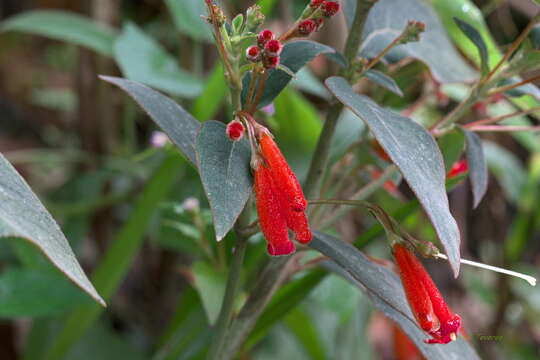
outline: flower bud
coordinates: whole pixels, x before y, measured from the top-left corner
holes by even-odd
[[[335,15],[340,9],[340,5],[338,2],[334,1],[325,1],[322,6],[323,14],[323,16],[327,17],[331,17]]]
[[[260,61],[261,57],[261,51],[259,47],[257,46],[251,46],[247,48],[246,53],[246,59],[252,62],[256,62]]]
[[[308,36],[316,30],[317,30],[318,26],[317,22],[315,20],[311,19],[306,19],[299,23],[298,28],[297,26],[298,31],[298,35],[299,34],[303,36]]]
[[[311,0],[310,4],[308,5],[312,8],[317,8],[321,6],[325,1],[326,0]]]
[[[281,52],[283,47],[280,41],[275,39],[274,39],[267,41],[264,48],[265,54],[270,57],[278,57]]]
[[[279,56],[265,56],[263,60],[263,65],[268,69],[276,68],[279,66],[280,60]]]
[[[420,39],[420,34],[425,31],[425,24],[421,22],[413,20],[409,21],[401,36],[401,41],[400,39],[399,44],[403,44],[411,42],[418,42]]]
[[[451,168],[447,175],[448,180],[449,179],[454,178],[468,171],[468,164],[467,160],[461,160],[454,163]]]
[[[246,19],[247,17],[246,24],[247,30],[252,32],[255,31],[263,24],[265,20],[265,16],[262,12],[261,7],[258,5],[252,5],[254,6],[249,7],[246,12]]]
[[[257,37],[257,40],[258,46],[263,49],[267,42],[273,39],[274,39],[274,35],[272,31],[268,29],[265,29],[260,32]]]
[[[239,121],[238,120],[234,120],[227,125],[226,129],[226,133],[229,138],[230,139],[234,141],[239,141],[243,137],[245,129],[243,124]]]

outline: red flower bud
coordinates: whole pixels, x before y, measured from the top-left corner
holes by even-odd
[[[229,138],[230,139],[234,141],[238,141],[243,137],[245,129],[243,124],[239,121],[238,120],[234,120],[227,125],[226,129],[226,133]]]
[[[451,312],[433,281],[423,266],[410,250],[397,242],[393,247],[393,253],[399,269],[399,273],[405,293],[411,309],[419,325],[426,332],[433,338],[424,340],[427,343],[436,343],[445,344],[456,339],[461,323],[461,318],[457,315]]]
[[[268,29],[264,29],[266,30],[262,30],[258,35],[257,40],[258,45],[260,48],[264,48],[265,44],[269,41],[273,39],[274,39],[274,35],[272,31]]]
[[[334,1],[325,1],[322,8],[323,10],[323,15],[326,17],[331,17],[335,15],[340,9],[340,5],[338,2]]]
[[[257,209],[260,228],[268,243],[267,249],[269,254],[273,256],[288,255],[295,251],[295,244],[289,239],[286,218],[283,212],[281,203],[276,191],[270,170],[261,162],[256,167],[254,173],[254,183]]]
[[[307,208],[307,202],[302,191],[302,189],[295,175],[278,147],[270,135],[266,132],[262,132],[259,138],[259,141],[263,157],[271,170],[276,186],[283,192],[286,202],[293,211],[302,212]]]
[[[283,47],[280,41],[275,39],[274,39],[267,41],[264,48],[265,54],[270,57],[278,57],[281,52]]]
[[[485,102],[476,102],[472,107],[473,110],[480,116],[484,117],[488,115],[487,110],[487,106]]]
[[[264,68],[271,69],[276,68],[279,66],[280,60],[279,56],[267,56],[263,58],[263,65],[266,67]]]
[[[468,171],[468,164],[467,160],[461,160],[454,163],[447,175],[447,178],[450,179]]]
[[[317,22],[312,19],[306,19],[299,23],[298,28],[298,33],[303,36],[307,36],[314,32],[316,30],[317,30],[318,26]]]
[[[325,1],[326,0],[311,0],[310,4],[308,5],[313,8],[317,8],[322,5]]]
[[[246,59],[252,62],[258,62],[261,58],[261,51],[259,47],[257,46],[250,46],[246,51]]]

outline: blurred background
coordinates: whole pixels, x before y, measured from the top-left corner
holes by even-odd
[[[203,0],[1,0],[0,5],[0,151],[17,168],[61,226],[88,275],[99,268],[118,282],[107,309],[66,353],[65,359],[197,359],[208,336],[208,325],[217,317],[226,277],[225,269],[235,237],[230,234],[220,246],[215,244],[209,209],[196,171],[185,160],[175,159],[173,177],[156,171],[164,160],[175,156],[172,147],[145,114],[124,93],[97,78],[101,74],[126,77],[150,85],[176,100],[200,120],[230,120],[223,76],[210,35],[198,16],[204,13]],[[488,193],[477,209],[473,210],[469,183],[464,180],[450,192],[451,207],[462,232],[462,256],[538,276],[540,269],[540,148],[536,134],[523,135],[483,134],[491,174]],[[304,297],[300,305],[257,333],[246,350],[244,359],[392,359],[391,322],[376,312],[362,293],[336,275],[329,275]],[[34,250],[17,240],[0,241],[0,359],[41,359],[67,315],[91,305],[91,301],[60,275]],[[540,359],[540,290],[521,281],[466,267],[456,283],[445,266],[428,262],[428,268],[455,311],[464,316],[467,335],[483,357],[491,359]],[[321,81],[337,72],[334,64],[321,57],[316,59],[262,116],[273,129],[288,158],[301,175],[306,170],[330,96]],[[417,61],[407,61],[388,69],[405,94],[403,98],[364,82],[358,89],[383,105],[406,112],[420,122],[440,118],[464,95],[463,85],[440,87],[431,77],[425,65]],[[530,0],[458,0],[455,16],[480,12],[485,16],[485,26],[502,49],[514,40],[539,8]],[[287,28],[306,4],[305,0],[287,1],[261,1],[268,13],[267,25],[278,32]],[[363,213],[347,213],[334,229],[350,242],[360,238],[372,223]],[[373,193],[373,200],[391,212],[413,197],[406,185],[393,185]],[[347,25],[341,14],[317,34],[317,41],[342,49]],[[246,263],[246,284],[253,284],[266,257],[261,238],[254,239]],[[433,231],[422,212],[416,209],[403,220],[407,229],[423,239],[436,241]],[[335,143],[342,146],[366,137],[360,123],[345,115]],[[513,112],[509,101],[477,105],[473,119]],[[376,175],[377,167],[365,167],[351,182],[343,185],[338,195],[345,197]],[[62,10],[85,18],[18,18],[36,10]],[[364,251],[373,256],[389,257],[385,242],[380,238],[365,244]],[[244,11],[252,1],[221,1],[229,15]],[[332,175],[338,177],[357,161],[344,156]],[[377,164],[366,139],[359,142],[369,163]],[[66,32],[61,25],[65,21],[73,21],[72,31]],[[103,24],[95,34],[86,21]],[[127,247],[111,250],[110,245],[120,240]],[[450,14],[439,13],[446,27]],[[538,118],[530,116],[524,119],[538,125]],[[432,1],[440,12],[444,1]]]

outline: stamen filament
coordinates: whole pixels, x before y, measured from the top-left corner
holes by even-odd
[[[528,282],[532,286],[536,286],[536,278],[532,277],[532,276],[509,270],[498,267],[477,262],[469,260],[464,259],[460,259],[460,262],[464,264],[469,265],[480,268],[482,268],[496,272],[501,273],[520,278]],[[448,257],[445,255],[440,253],[434,256],[441,259],[448,260]]]

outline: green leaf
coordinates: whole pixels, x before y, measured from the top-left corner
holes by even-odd
[[[439,147],[443,155],[445,166],[446,173],[448,173],[454,164],[455,162],[459,160],[465,148],[465,137],[463,132],[457,130],[453,130],[440,137],[438,140]]]
[[[479,359],[473,348],[464,340],[460,337],[457,341],[442,345],[426,344],[422,341],[427,338],[426,334],[420,330],[410,309],[400,281],[398,276],[386,267],[372,262],[352,245],[323,233],[315,232],[314,237],[309,246],[327,256],[336,264],[330,263],[330,268],[346,278],[366,293],[377,308],[397,323],[408,335],[427,359]]]
[[[420,125],[392,111],[382,108],[366,97],[356,94],[344,78],[333,77],[326,80],[326,84],[329,89],[345,106],[349,108],[366,123],[377,140],[398,167],[424,208],[445,248],[455,275],[458,276],[460,254],[459,250],[460,236],[457,224],[450,212],[445,187],[446,174],[441,153],[433,137]]]
[[[91,49],[106,56],[112,56],[113,50],[113,43],[117,35],[115,30],[104,25],[93,21],[88,18],[73,13],[55,10],[36,10],[23,13],[8,19],[0,23],[0,32],[15,31],[33,34],[47,37],[58,40],[65,41],[86,47]]]
[[[326,88],[318,78],[305,66],[296,73],[296,78],[291,80],[291,85],[295,88],[312,95],[314,95],[327,100],[331,98],[331,96]]]
[[[397,84],[392,78],[385,74],[376,70],[370,69],[364,74],[368,79],[386,89],[400,96],[404,96],[401,90]]]
[[[481,35],[477,29],[471,25],[464,21],[456,17],[455,16],[454,20],[463,33],[472,41],[477,48],[480,56],[481,62],[482,75],[487,75],[489,71],[489,55],[487,47]]]
[[[488,63],[490,68],[493,68],[502,57],[501,53],[486,24],[481,10],[470,0],[432,0],[432,4],[443,23],[450,36],[461,51],[477,65],[481,65],[481,58],[477,46],[471,42],[458,26],[453,18],[459,18],[475,28],[479,33],[488,50],[489,56]]]
[[[85,296],[72,284],[68,281],[60,274],[56,272],[33,269],[9,269],[0,274],[0,318],[9,318],[26,316],[31,317],[42,316],[61,313],[71,310],[75,306],[89,303],[89,299]]]
[[[207,12],[206,6],[204,1],[195,1],[191,0],[187,1],[183,0],[166,0],[165,2],[173,18],[175,24],[179,31],[191,37],[196,40],[208,42],[212,42],[213,40],[211,28],[205,20],[201,18],[201,15],[206,16]]]
[[[481,140],[479,136],[472,132],[462,129],[465,136],[467,146],[466,147],[466,154],[469,170],[473,196],[473,207],[476,208],[487,191],[488,183],[488,171]]]
[[[505,193],[508,200],[516,205],[519,201],[520,195],[526,183],[526,173],[519,159],[511,152],[493,142],[487,141],[483,141],[483,148],[488,167],[495,177]]]
[[[219,242],[231,229],[250,196],[252,191],[252,182],[250,172],[250,147],[246,138],[236,142],[232,141],[227,137],[225,124],[215,121],[209,121],[203,124],[196,141],[197,162],[202,182],[211,207],[217,239]]]
[[[78,286],[104,307],[105,303],[88,279],[77,261],[75,256],[60,228],[24,180],[4,157],[0,153],[0,238],[11,237],[20,238],[28,241],[39,248],[52,263]]]
[[[426,31],[421,34],[419,42],[410,43],[398,46],[391,50],[385,57],[387,61],[394,63],[408,56],[413,57],[425,63],[430,69],[434,77],[441,83],[468,82],[473,81],[477,76],[474,70],[467,64],[463,60],[450,41],[437,15],[428,3],[422,0],[379,0],[373,7],[370,12],[363,31],[364,39],[359,53],[362,57],[373,58],[378,54],[403,31],[408,21],[415,20],[425,23]],[[356,5],[356,0],[348,0],[346,14],[350,20]]]
[[[147,85],[166,92],[170,94],[187,98],[193,98],[199,95],[202,89],[203,85],[202,81],[179,67],[174,57],[169,54],[156,42],[133,23],[129,23],[124,26],[122,34],[118,37],[114,44],[114,57],[125,77],[131,80],[143,83]]]
[[[118,288],[138,253],[145,235],[148,230],[153,215],[161,202],[165,200],[175,182],[180,171],[184,165],[183,159],[175,152],[169,152],[135,201],[135,206],[125,223],[115,236],[103,259],[98,266],[92,277],[96,286],[105,298],[110,298]],[[103,310],[96,305],[80,306],[67,317],[61,329],[52,341],[48,343],[49,349],[42,349],[43,358],[49,360],[58,360],[63,359],[65,355],[78,341],[94,322]]]
[[[285,89],[275,100],[275,106],[276,112],[274,118],[277,123],[277,128],[274,132],[277,138],[282,142],[289,144],[293,144],[297,152],[299,149],[311,151],[315,146],[322,127],[320,118],[317,111],[310,102],[306,100],[303,96],[293,89]]]
[[[323,360],[328,359],[325,348],[316,327],[315,326],[311,317],[304,311],[296,307],[284,320],[285,324],[291,331],[308,354],[312,360]]]
[[[216,113],[222,104],[227,92],[226,84],[222,66],[218,62],[208,79],[202,92],[197,98],[190,110],[194,117],[201,121],[206,121],[212,118]]]
[[[210,325],[214,324],[218,317],[222,302],[223,297],[225,293],[225,288],[227,280],[227,275],[225,272],[214,269],[210,264],[203,262],[197,262],[190,267],[194,277],[194,286],[197,290],[199,294],[207,315]]]
[[[156,91],[136,82],[121,78],[105,76],[100,76],[101,79],[119,87],[131,96],[166,134],[188,160],[196,165],[195,144],[195,140],[201,124],[188,113],[179,105],[171,99],[163,95]]]
[[[280,56],[280,63],[285,66],[295,73],[312,60],[319,54],[335,53],[335,49],[330,47],[313,41],[305,40],[298,40],[286,44]],[[271,103],[288,84],[291,81],[292,77],[283,71],[276,69],[270,69],[264,92],[259,103],[259,107],[263,107]],[[245,75],[243,79],[242,104],[245,104],[251,78],[251,72]]]

